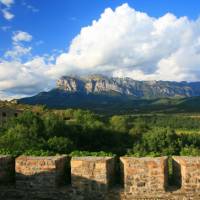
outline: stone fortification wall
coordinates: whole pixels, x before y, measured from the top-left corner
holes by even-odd
[[[51,200],[112,200],[160,199],[185,200],[200,200],[200,157],[173,157],[173,173],[174,183],[169,186],[168,175],[168,157],[148,158],[120,157],[120,164],[115,158],[109,157],[76,157],[70,158],[67,156],[43,157],[39,157],[21,156],[15,159],[9,156],[0,156],[0,199],[5,200],[42,200],[46,199]]]

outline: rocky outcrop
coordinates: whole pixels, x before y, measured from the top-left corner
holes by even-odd
[[[130,78],[116,78],[112,77],[110,78],[105,76],[99,75],[91,75],[93,76],[81,77],[64,76],[57,81],[57,88],[64,91],[69,92],[95,93],[127,95],[139,98],[151,98],[172,97],[185,97],[200,96],[200,82],[193,83],[183,82],[156,81],[137,81]]]

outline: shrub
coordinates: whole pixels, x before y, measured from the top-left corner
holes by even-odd
[[[196,148],[192,146],[187,146],[183,148],[182,147],[180,154],[182,156],[200,156],[200,149],[198,148]]]
[[[47,143],[48,143],[48,147],[50,151],[52,151],[56,153],[70,153],[74,148],[73,142],[69,139],[64,137],[60,137],[54,136],[54,137],[49,139]]]

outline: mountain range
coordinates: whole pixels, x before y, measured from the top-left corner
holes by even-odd
[[[190,83],[186,82],[180,82],[158,81],[137,81],[130,78],[118,78],[108,77],[100,75],[92,75],[85,77],[75,77],[65,76],[57,81],[57,88],[66,92],[74,92],[92,94],[113,94],[117,95],[130,96],[136,98],[143,98],[148,99],[152,98],[175,97],[185,97],[200,96],[200,82],[194,82]]]
[[[194,112],[197,107],[193,107],[200,104],[200,82],[181,82],[159,81],[139,81],[128,78],[120,78],[108,77],[100,75],[91,75],[83,77],[71,76],[64,76],[57,80],[56,88],[46,92],[42,92],[37,95],[18,100],[19,103],[29,104],[33,105],[38,104],[42,104],[54,108],[82,108],[91,109],[97,111],[108,111],[112,112],[116,109],[123,111],[124,110],[134,112],[140,111],[160,110],[174,111],[178,109],[179,111],[184,112],[186,108]]]

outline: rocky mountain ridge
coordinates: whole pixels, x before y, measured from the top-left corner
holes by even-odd
[[[152,98],[175,97],[185,97],[200,96],[200,82],[181,82],[159,81],[139,81],[129,78],[122,78],[108,77],[100,75],[92,75],[87,77],[65,76],[61,77],[57,82],[57,89],[67,92],[89,93],[96,94],[112,94],[125,96],[129,96],[137,98]]]

